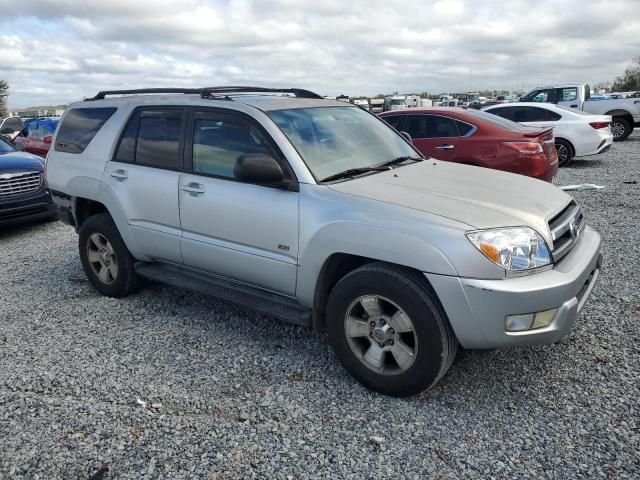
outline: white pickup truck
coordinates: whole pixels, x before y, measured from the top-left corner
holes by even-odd
[[[595,100],[591,100],[590,87],[586,84],[564,84],[551,86],[537,87],[520,97],[519,102],[531,102],[552,103],[563,107],[580,109],[592,114],[612,115],[611,130],[614,136],[614,141],[623,141],[632,133],[634,127],[640,127],[640,98],[630,98]]]

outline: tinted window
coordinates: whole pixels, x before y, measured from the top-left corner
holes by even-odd
[[[408,123],[406,129],[412,138],[435,138],[458,137],[458,131],[454,120],[446,117],[431,115],[415,115],[409,117]]]
[[[458,130],[460,136],[465,136],[469,134],[474,130],[474,126],[464,122],[460,121],[456,121],[455,123],[456,123]]]
[[[8,153],[16,151],[15,147],[8,142],[7,142],[0,137],[0,154]]]
[[[500,107],[502,108],[498,108],[487,110],[487,112],[510,120],[513,120],[514,108],[512,107]]]
[[[540,90],[532,93],[523,98],[523,101],[529,102],[548,103],[557,103],[557,95],[555,89],[547,89],[545,90]]]
[[[247,154],[265,154],[273,157],[271,149],[261,133],[244,122],[226,117],[215,118],[209,115],[202,114],[199,119],[196,115],[193,133],[193,172],[225,177],[234,178],[235,161],[241,156]]]
[[[152,111],[145,111],[140,114],[137,139],[135,150],[135,163],[161,168],[179,169],[179,144],[183,110],[154,110]]]
[[[82,153],[103,125],[113,114],[117,108],[80,108],[67,111],[56,138],[55,151],[71,153]]]
[[[513,121],[521,123],[524,122],[539,122],[547,120],[546,110],[540,108],[530,107],[520,107],[514,108],[513,115]]]
[[[120,141],[120,143],[116,153],[115,160],[118,161],[131,163],[135,162],[135,155],[136,143],[140,114],[135,114],[133,118],[129,121],[127,128]]]
[[[386,116],[382,117],[385,122],[386,122],[390,125],[397,130],[399,130],[402,125],[402,121],[405,117],[401,115],[396,115],[394,116]]]

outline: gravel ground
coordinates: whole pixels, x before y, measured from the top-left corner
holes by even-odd
[[[156,284],[122,301],[98,296],[85,279],[77,254],[75,232],[60,223],[40,223],[0,232],[0,479],[80,479],[167,478],[241,479],[248,478],[443,478],[640,478],[640,259],[637,253],[640,185],[623,183],[640,179],[640,131],[626,141],[594,160],[577,161],[559,173],[559,183],[595,182],[606,186],[605,190],[574,193],[591,224],[604,235],[605,269],[586,309],[571,334],[556,345],[487,352],[463,352],[447,375],[431,392],[409,399],[388,398],[363,389],[341,368],[322,335],[238,309],[206,297]],[[104,463],[110,470],[102,477],[98,471]]]

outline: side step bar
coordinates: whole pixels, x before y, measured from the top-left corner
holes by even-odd
[[[166,264],[156,263],[137,262],[134,267],[136,274],[146,278],[173,286],[206,294],[291,323],[307,327],[312,327],[311,309],[305,308],[291,298],[221,278]]]

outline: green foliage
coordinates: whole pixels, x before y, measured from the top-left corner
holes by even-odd
[[[611,89],[614,91],[635,91],[640,90],[640,57],[636,57],[631,64],[625,71],[623,75],[616,78]]]
[[[0,118],[7,117],[7,101],[9,86],[7,82],[3,80],[0,80]]]

